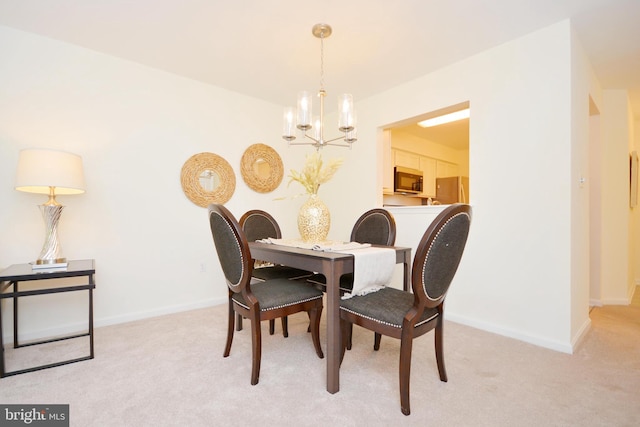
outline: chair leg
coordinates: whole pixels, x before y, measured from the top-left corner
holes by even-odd
[[[236,329],[237,331],[241,331],[243,327],[243,319],[242,315],[238,314],[237,313],[236,322]]]
[[[234,318],[235,320],[234,313],[233,304],[231,300],[229,300],[228,315],[228,324],[227,339],[225,349],[222,357],[228,357],[230,353],[234,332]]]
[[[440,380],[446,383],[448,380],[445,367],[443,349],[443,317],[438,318],[438,323],[435,329],[435,346],[436,358]]]
[[[353,325],[352,323],[348,323],[349,331],[348,335],[346,337],[346,342],[345,340],[346,346],[346,350],[351,350],[352,346],[352,335]]]
[[[340,346],[341,344],[340,365],[341,365],[348,347],[348,343],[351,342],[352,334],[353,324],[343,319],[340,320],[341,331],[341,335]]]
[[[269,333],[270,335],[274,335],[275,331],[275,319],[270,319],[269,322]]]
[[[379,350],[380,346],[381,338],[381,334],[377,333],[374,333],[374,350],[377,351]]]
[[[404,415],[410,415],[410,379],[411,363],[412,341],[412,337],[407,335],[403,330],[403,335],[401,339],[400,352],[399,380],[400,386],[401,410]]]
[[[325,358],[321,347],[319,333],[320,320],[322,311],[322,307],[309,310],[310,323],[312,338],[313,343],[317,354],[320,359]]]
[[[258,312],[254,312],[250,318],[251,322],[252,338],[252,367],[251,384],[256,385],[259,381],[259,376],[261,360],[261,332],[259,314]]]
[[[286,339],[288,336],[288,318],[287,316],[283,316],[281,319],[283,334],[283,335]]]

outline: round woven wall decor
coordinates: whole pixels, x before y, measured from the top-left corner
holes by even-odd
[[[254,144],[247,148],[244,153],[241,160],[241,173],[244,180],[249,187],[257,192],[264,193],[271,192],[279,186],[283,177],[283,163],[278,153],[270,146],[263,144]]]
[[[210,203],[222,204],[226,203],[232,196],[235,190],[235,175],[231,166],[224,158],[212,153],[205,152],[193,155],[184,164],[181,171],[181,185],[186,196],[195,204],[202,207],[208,207]]]

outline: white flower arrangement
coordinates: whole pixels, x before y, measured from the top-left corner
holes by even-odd
[[[306,156],[306,160],[304,168],[299,172],[295,170],[291,170],[289,184],[294,181],[300,183],[304,188],[307,194],[312,195],[316,195],[320,186],[330,180],[342,164],[344,160],[340,158],[330,160],[327,165],[323,168],[323,161],[319,152],[315,152]]]

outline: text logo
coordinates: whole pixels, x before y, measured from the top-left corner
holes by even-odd
[[[25,405],[4,405],[0,404],[0,426],[26,426],[49,427],[69,427],[69,405],[33,405],[29,404]]]

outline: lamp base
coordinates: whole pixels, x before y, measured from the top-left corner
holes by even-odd
[[[35,264],[37,265],[58,264],[66,262],[66,258],[63,256],[57,233],[58,223],[64,207],[63,205],[52,205],[44,204],[39,206],[46,228],[45,240],[40,254]]]
[[[55,259],[39,259],[35,261],[35,265],[49,266],[55,264],[65,264],[66,266],[67,260],[66,258],[57,258]]]

